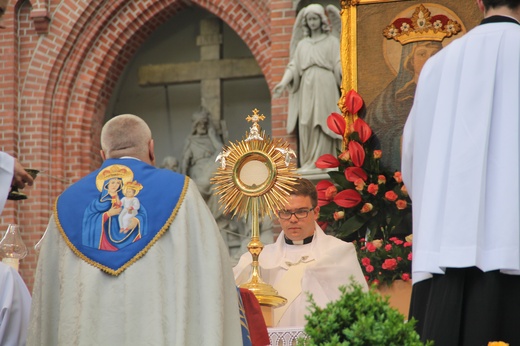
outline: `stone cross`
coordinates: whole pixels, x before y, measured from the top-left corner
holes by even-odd
[[[197,38],[197,44],[200,48],[200,61],[194,62],[158,65],[148,65],[139,68],[139,86],[155,86],[194,82],[201,81],[201,105],[211,113],[214,123],[220,130],[221,110],[221,80],[225,79],[263,76],[262,72],[254,58],[228,59],[221,59],[221,52],[222,38],[220,20],[216,18],[200,20],[200,34]]]

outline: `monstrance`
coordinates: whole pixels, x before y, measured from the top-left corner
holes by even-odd
[[[272,217],[273,211],[281,209],[286,205],[287,199],[297,178],[295,163],[291,162],[296,156],[294,152],[285,141],[278,139],[270,139],[261,128],[258,122],[265,119],[265,115],[259,115],[259,109],[253,109],[253,115],[247,115],[246,120],[253,123],[243,140],[224,147],[216,159],[220,164],[214,176],[211,180],[215,185],[214,192],[220,196],[219,202],[224,206],[224,213],[246,218],[251,217],[252,225],[251,239],[247,246],[252,258],[252,273],[249,281],[239,286],[248,289],[253,292],[261,305],[272,307],[278,307],[286,304],[286,299],[278,295],[277,291],[270,285],[264,282],[260,276],[258,259],[263,247],[259,237],[259,219],[267,215]]]

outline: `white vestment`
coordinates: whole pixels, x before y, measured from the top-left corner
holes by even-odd
[[[8,195],[10,191],[14,172],[14,158],[8,154],[0,151],[0,213],[1,213],[5,205]]]
[[[403,178],[413,202],[413,251],[413,277],[415,282],[429,277],[431,273],[443,274],[446,267],[462,268],[476,266],[483,271],[500,270],[505,273],[520,274],[520,101],[520,26],[513,23],[491,23],[478,26],[430,58],[422,69],[412,109],[404,129],[402,170]]]
[[[26,336],[29,323],[29,315],[31,304],[31,296],[24,282],[16,270],[9,266],[0,262],[0,345],[5,346],[21,346],[25,345]]]
[[[271,285],[283,296],[288,299],[286,305],[275,309],[274,327],[301,327],[306,324],[305,315],[309,314],[308,310],[307,293],[312,293],[314,301],[323,308],[327,303],[338,299],[341,293],[337,287],[348,285],[351,277],[366,289],[368,288],[359,263],[354,245],[325,234],[316,223],[314,237],[311,243],[303,245],[289,245],[285,243],[283,231],[278,237],[277,242],[265,246],[259,257],[260,273],[262,280]],[[245,283],[250,279],[252,258],[249,252],[241,256],[239,263],[233,268],[237,285]]]
[[[194,182],[190,180],[186,195],[171,226],[141,259],[131,265],[118,276],[109,275],[82,260],[71,251],[58,230],[54,216],[50,221],[40,252],[34,287],[28,345],[180,345],[184,346],[217,345],[227,346],[242,345],[242,341],[237,292],[233,279],[228,252],[213,217],[200,195]]]

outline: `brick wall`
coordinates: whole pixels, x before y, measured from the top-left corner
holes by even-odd
[[[8,201],[2,214],[0,226],[5,229],[9,223],[20,223],[24,241],[29,248],[29,255],[21,262],[20,272],[31,290],[37,257],[33,247],[45,230],[55,199],[68,185],[99,166],[99,137],[106,107],[119,76],[138,48],[156,28],[188,5],[185,0],[78,0],[20,1],[11,0],[4,18],[5,29],[0,29],[0,122],[1,129],[0,144],[2,150],[14,155],[26,166],[42,170],[33,187],[26,189],[29,199],[16,202]],[[191,0],[195,4],[218,16],[237,32],[249,47],[262,69],[271,89],[280,79],[288,62],[290,38],[295,15],[292,0]],[[285,138],[296,148],[295,137],[285,134],[285,119],[287,111],[287,98],[283,97],[272,101],[272,136]]]

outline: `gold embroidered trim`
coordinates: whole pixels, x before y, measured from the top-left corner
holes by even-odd
[[[184,186],[176,206],[167,220],[165,224],[147,245],[147,246],[138,253],[121,267],[117,271],[107,267],[87,257],[74,246],[67,236],[59,220],[57,208],[57,204],[59,197],[56,199],[53,212],[54,214],[56,224],[68,247],[80,258],[89,264],[105,272],[114,276],[117,276],[147,253],[147,252],[155,243],[169,228],[176,216],[186,195],[189,183],[189,179],[185,177]]]

